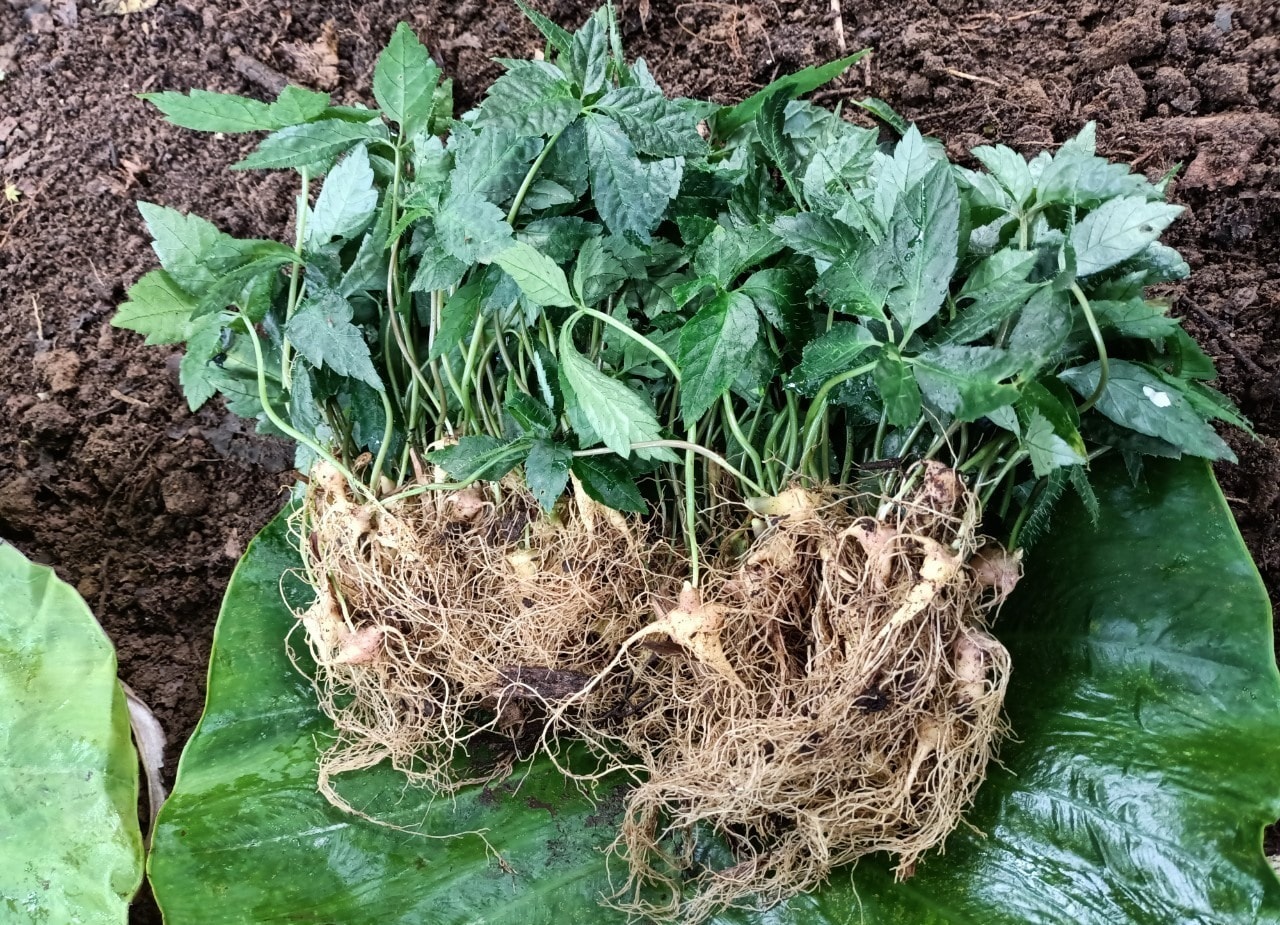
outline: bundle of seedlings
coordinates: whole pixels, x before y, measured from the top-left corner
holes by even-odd
[[[615,906],[660,918],[698,921],[727,905],[768,904],[820,884],[834,867],[879,850],[895,856],[902,877],[959,822],[997,745],[1010,658],[988,628],[1019,575],[1021,550],[1049,527],[1049,511],[1069,488],[1096,512],[1088,466],[1101,454],[1121,455],[1138,480],[1144,455],[1232,458],[1210,422],[1248,425],[1209,385],[1214,367],[1148,288],[1183,278],[1188,266],[1158,239],[1180,210],[1164,201],[1167,187],[1095,155],[1093,127],[1032,161],[1000,145],[972,151],[977,170],[959,166],[877,99],[858,104],[885,124],[879,131],[799,99],[857,61],[858,55],[782,78],[734,107],[665,96],[643,61],[625,62],[612,9],[602,9],[573,34],[524,7],[547,44],[534,60],[510,60],[479,106],[454,120],[450,87],[407,26],[397,28],[373,75],[374,110],[291,86],[273,103],[199,91],[147,95],[176,125],[213,132],[270,132],[237,168],[293,169],[302,177],[293,244],[230,238],[200,218],[142,203],[162,267],[139,280],[114,320],[158,343],[186,343],[180,378],[193,409],[220,392],[232,410],[295,442],[305,485],[294,526],[315,604],[301,615],[321,703],[338,730],[320,765],[320,788],[341,805],[333,774],[386,761],[438,792],[507,775],[516,759],[539,749],[581,785],[617,773],[634,777],[616,845],[630,871]],[[584,741],[595,765],[571,761],[561,747]]]

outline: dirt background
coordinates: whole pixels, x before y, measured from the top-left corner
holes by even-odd
[[[252,146],[252,138],[213,139],[169,127],[131,94],[145,90],[203,88],[266,96],[279,74],[347,102],[368,101],[373,57],[405,14],[456,83],[460,108],[470,105],[499,72],[491,56],[528,56],[540,42],[511,6],[481,0],[419,3],[410,14],[398,3],[163,0],[151,10],[112,16],[77,0],[0,0],[0,183],[10,195],[0,197],[0,534],[77,586],[118,646],[121,676],[153,707],[169,734],[168,774],[199,715],[211,635],[222,589],[245,544],[276,510],[291,475],[289,449],[254,436],[217,404],[189,414],[177,388],[177,351],[143,346],[140,338],[106,323],[129,284],[155,264],[134,201],[145,199],[201,213],[235,236],[288,237],[293,189],[286,174],[234,174],[223,169]],[[629,54],[645,56],[667,90],[729,103],[743,98],[777,75],[871,45],[871,61],[817,96],[829,104],[870,94],[884,98],[959,155],[975,144],[1003,142],[1028,153],[1060,143],[1090,118],[1098,121],[1101,153],[1135,163],[1153,177],[1182,164],[1173,199],[1189,207],[1170,238],[1194,267],[1191,280],[1171,291],[1176,311],[1219,363],[1223,388],[1255,423],[1260,439],[1229,435],[1241,463],[1218,473],[1273,598],[1280,583],[1280,158],[1280,13],[1272,3],[905,0],[894,5],[845,0],[837,17],[827,0],[669,3],[664,0],[620,0]],[[542,10],[575,27],[592,7],[578,0],[543,0]],[[160,921],[143,900],[135,922]]]

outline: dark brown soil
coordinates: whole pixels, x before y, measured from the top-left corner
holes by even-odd
[[[121,17],[72,0],[6,0],[0,29],[0,185],[13,184],[18,201],[0,200],[0,533],[79,588],[119,647],[121,676],[154,708],[170,734],[169,772],[200,711],[208,649],[221,591],[244,544],[276,509],[290,476],[288,448],[254,436],[219,406],[188,414],[176,387],[176,351],[143,347],[140,338],[106,324],[127,285],[155,264],[133,201],[142,198],[197,211],[237,236],[286,236],[292,192],[287,176],[225,172],[252,140],[208,138],[168,127],[131,94],[142,90],[200,87],[263,96],[268,90],[246,76],[245,55],[311,87],[335,79],[297,50],[323,39],[330,20],[337,45],[336,98],[368,101],[372,60],[406,7],[381,0],[338,5],[276,0],[164,0],[152,10]],[[1103,154],[1135,162],[1153,176],[1182,164],[1174,198],[1190,208],[1172,236],[1193,267],[1193,278],[1172,292],[1177,311],[1220,363],[1223,386],[1257,425],[1259,440],[1231,435],[1241,463],[1218,472],[1272,595],[1280,586],[1280,101],[1280,12],[1266,0],[1153,2],[904,0],[896,5],[846,0],[838,23],[825,0],[670,3],[665,0],[622,0],[627,44],[671,91],[728,102],[739,99],[778,74],[834,57],[843,48],[875,47],[875,57],[820,96],[827,101],[879,95],[958,152],[996,140],[1029,151],[1053,146],[1095,118]],[[535,33],[503,2],[426,0],[409,19],[459,85],[460,105],[468,105],[497,74],[491,55],[527,56],[537,45]],[[582,0],[543,0],[546,13],[575,26],[590,8]],[[137,922],[159,921],[140,907]]]

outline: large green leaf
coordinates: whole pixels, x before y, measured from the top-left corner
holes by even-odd
[[[0,921],[18,923],[125,925],[129,902],[142,879],[142,840],[137,818],[138,770],[124,694],[117,681],[115,651],[81,597],[47,567],[33,564],[12,547],[0,541]]]
[[[815,895],[796,899],[766,917],[771,924],[824,925],[853,922],[970,925],[1280,922],[1280,886],[1261,854],[1261,826],[1280,815],[1280,681],[1272,655],[1267,597],[1206,464],[1188,461],[1150,466],[1148,487],[1133,488],[1117,465],[1095,473],[1103,515],[1096,531],[1081,508],[1066,505],[1035,551],[1025,579],[997,626],[1016,666],[1007,705],[1018,739],[1007,744],[967,819],[986,835],[963,826],[904,883],[896,883],[882,857],[868,859]],[[594,904],[607,882],[601,854],[617,814],[589,805],[541,762],[532,766],[514,794],[510,786],[463,794],[456,806],[405,787],[397,774],[383,767],[352,776],[341,786],[350,802],[401,826],[422,823],[428,833],[485,826],[502,864],[473,839],[435,841],[376,826],[332,809],[314,792],[315,741],[327,732],[306,680],[293,670],[281,646],[294,621],[279,597],[280,575],[298,563],[279,519],[253,544],[232,581],[215,640],[207,713],[180,766],[177,787],[161,816],[150,871],[169,925],[217,925],[242,922],[449,923],[623,922]],[[764,917],[734,912],[718,922],[764,922]],[[296,604],[302,591],[287,582],[285,591]]]

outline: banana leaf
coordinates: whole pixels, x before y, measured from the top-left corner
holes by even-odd
[[[1083,509],[1064,504],[1050,535],[1035,548],[1024,579],[996,627],[1016,666],[1006,704],[1017,738],[1007,743],[963,826],[905,882],[894,883],[887,860],[873,856],[838,874],[821,890],[765,912],[726,912],[718,921],[806,925],[845,923],[971,923],[975,925],[1280,922],[1280,885],[1261,853],[1261,832],[1280,812],[1280,693],[1267,596],[1207,465],[1188,461],[1150,467],[1145,485],[1134,488],[1118,465],[1095,473],[1103,514],[1095,529]],[[611,841],[620,793],[605,786],[592,804],[542,762],[527,766],[508,784],[465,793],[454,802],[408,787],[396,773],[382,767],[346,778],[341,791],[356,807],[396,829],[334,810],[315,791],[315,758],[330,728],[314,706],[312,689],[286,658],[284,639],[295,623],[279,589],[296,605],[308,595],[287,572],[299,563],[279,518],[251,546],[232,580],[217,629],[205,716],[182,758],[175,791],[161,815],[150,865],[151,882],[169,925],[293,922],[385,925],[431,923],[608,923],[625,919],[596,905],[611,879],[603,850]],[[423,836],[465,830],[485,833],[451,840]]]
[[[12,547],[0,541],[0,922],[65,925],[123,925],[143,874],[143,849],[138,817],[139,776],[125,696],[117,680],[115,650],[79,595],[47,567],[33,564]]]

